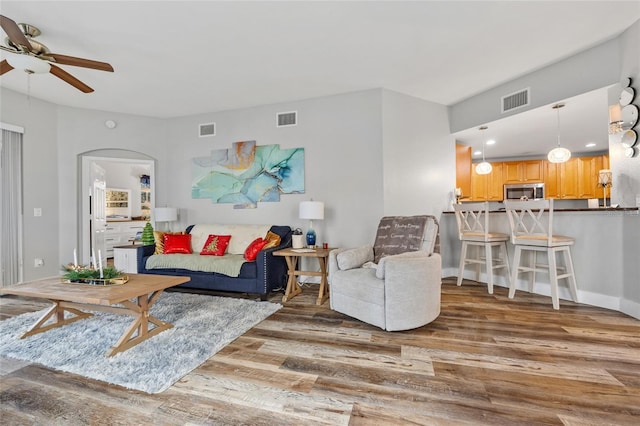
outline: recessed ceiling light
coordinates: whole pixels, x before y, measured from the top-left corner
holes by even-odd
[[[478,156],[482,154],[482,151],[476,151],[472,154],[475,156]]]
[[[492,139],[488,140],[486,142],[487,145],[492,145],[496,143],[496,141]]]
[[[596,143],[589,143],[585,145],[585,147],[589,148],[597,146],[596,145]]]

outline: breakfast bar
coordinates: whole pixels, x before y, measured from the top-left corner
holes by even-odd
[[[638,300],[640,289],[640,262],[638,258],[640,251],[640,215],[638,207],[627,208],[565,209],[554,209],[554,233],[575,238],[575,244],[571,249],[576,274],[579,302],[621,311],[640,318],[640,306],[631,300]],[[461,245],[459,239],[454,211],[444,211],[441,217],[441,251],[443,262],[443,276],[457,276]],[[490,212],[490,227],[493,232],[511,233],[508,219],[504,209],[497,208]],[[543,275],[537,280],[542,280],[541,284],[536,285],[535,293],[550,295],[549,279]],[[560,298],[570,300],[569,292],[565,282],[560,282]],[[495,284],[508,287],[506,277],[499,272]],[[526,291],[526,282],[518,280],[517,289]],[[513,260],[513,245],[507,243],[509,259]],[[480,280],[486,283],[486,276],[483,271]],[[475,279],[475,275],[469,271],[468,279]]]

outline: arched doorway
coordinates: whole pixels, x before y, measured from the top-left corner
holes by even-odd
[[[101,253],[104,261],[106,260],[107,252],[104,241],[104,234],[107,224],[96,218],[95,222],[92,214],[96,200],[92,199],[96,169],[104,169],[104,188],[114,187],[125,189],[130,189],[131,201],[136,206],[140,206],[140,209],[131,208],[131,217],[122,220],[131,220],[149,216],[155,205],[155,170],[156,160],[148,155],[133,151],[116,149],[104,149],[86,152],[78,155],[79,171],[79,185],[78,192],[80,201],[78,215],[79,256],[81,262],[85,264],[89,263],[92,252]],[[148,176],[148,189],[141,198],[141,177],[144,175]],[[149,210],[146,214],[141,214],[141,204],[144,199]],[[138,181],[136,190],[134,182]],[[102,201],[106,204],[106,199]]]

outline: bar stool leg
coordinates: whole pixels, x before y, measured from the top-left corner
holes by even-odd
[[[488,282],[488,290],[489,294],[493,294],[493,264],[492,247],[492,243],[485,243],[484,245],[486,266]]]
[[[458,275],[457,282],[457,286],[461,286],[463,278],[465,263],[468,247],[467,243],[466,241],[462,241],[461,255],[459,265]]]
[[[558,288],[557,266],[556,259],[556,250],[552,248],[548,248],[548,257],[551,292],[552,301],[553,305],[553,309],[559,309]]]
[[[512,299],[515,295],[517,279],[519,270],[519,266],[521,255],[521,247],[516,245],[514,254],[513,267],[511,274],[511,280],[510,284],[508,297]]]
[[[570,247],[564,247],[563,251],[565,263],[567,269],[569,288],[572,298],[574,302],[578,302],[577,289],[577,283],[575,277],[575,273],[570,250]]]

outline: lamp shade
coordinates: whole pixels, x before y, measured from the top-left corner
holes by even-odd
[[[299,209],[299,219],[320,220],[324,220],[324,203],[316,201],[304,201],[300,202]]]
[[[492,168],[491,164],[485,161],[482,162],[477,164],[475,169],[477,174],[482,175],[491,173],[492,169]]]
[[[612,173],[610,169],[603,169],[599,171],[598,177],[598,181],[601,186],[608,185],[612,184]]]
[[[571,157],[571,153],[568,149],[558,146],[550,151],[548,154],[548,161],[552,163],[563,163],[568,161]]]
[[[44,60],[34,57],[30,55],[22,54],[14,54],[10,53],[6,55],[6,60],[13,68],[27,71],[31,73],[48,73],[50,70],[50,64]]]
[[[177,208],[162,207],[158,207],[154,209],[155,217],[155,222],[172,222],[177,220]]]

